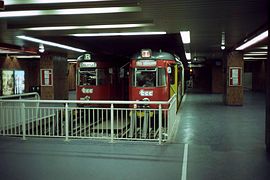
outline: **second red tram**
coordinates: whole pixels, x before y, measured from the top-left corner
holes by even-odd
[[[78,57],[77,62],[77,83],[76,90],[77,100],[112,100],[114,96],[115,90],[113,85],[114,71],[113,66],[109,63],[103,60],[96,57],[93,57],[91,53],[86,53]]]

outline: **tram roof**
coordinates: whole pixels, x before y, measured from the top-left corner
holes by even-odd
[[[141,56],[141,53],[137,53],[131,57],[133,58],[132,59],[140,60],[144,59],[159,60],[157,59],[168,60],[175,60],[175,56],[167,52],[159,52],[153,51],[151,57],[147,57],[147,58]]]

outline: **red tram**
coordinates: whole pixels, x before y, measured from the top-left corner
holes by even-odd
[[[129,97],[130,100],[135,101],[137,100],[142,101],[168,101],[176,93],[178,106],[179,106],[182,96],[184,92],[184,70],[183,65],[178,57],[166,52],[153,52],[148,49],[144,49],[140,51],[142,52],[133,56],[131,60],[130,69]],[[157,108],[154,104],[151,108]]]
[[[114,95],[115,91],[113,85],[114,72],[111,64],[105,61],[94,56],[94,58],[91,53],[86,53],[78,57],[77,61],[77,83],[76,90],[77,100],[112,100],[112,97],[116,97]]]

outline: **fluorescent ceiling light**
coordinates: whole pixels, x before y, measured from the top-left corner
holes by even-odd
[[[268,54],[266,53],[259,53],[261,54],[257,53],[245,53],[244,56],[266,56]]]
[[[268,46],[261,46],[263,47],[258,47],[255,49],[266,50],[268,49]]]
[[[251,51],[247,53],[250,54],[256,54],[265,55],[269,52],[265,51]]]
[[[181,36],[183,44],[189,44],[190,42],[190,31],[180,31]]]
[[[167,33],[165,32],[123,32],[121,33],[93,33],[77,34],[70,34],[71,36],[82,37],[90,37],[105,36],[124,36],[139,35],[163,35]]]
[[[18,51],[8,50],[4,49],[0,49],[0,54],[17,54],[21,52]]]
[[[186,57],[187,60],[191,60],[191,53],[185,53]]]
[[[135,7],[112,7],[92,8],[82,8],[70,9],[66,9],[46,10],[33,10],[13,11],[8,11],[0,12],[0,18],[11,17],[19,17],[32,16],[51,15],[69,15],[88,14],[95,14],[112,13],[131,12],[136,12],[141,11],[141,7],[137,7],[133,6]]]
[[[250,46],[255,44],[260,41],[268,37],[268,31],[266,31],[262,33],[257,36],[246,42],[242,45],[236,48],[236,50],[243,50]]]
[[[154,24],[147,23],[145,24],[120,24],[102,25],[96,25],[78,26],[64,26],[46,27],[40,27],[24,28],[23,30],[43,31],[45,30],[47,31],[50,30],[66,30],[83,29],[106,29],[123,28],[131,28],[144,27],[153,25]]]
[[[113,1],[111,0],[75,0],[77,1],[71,0],[54,0],[50,1],[46,0],[23,0],[25,1],[19,0],[7,0],[6,2],[5,0],[5,5],[10,5],[27,4],[44,4],[61,3],[66,3],[83,2],[92,2],[109,1]]]
[[[247,60],[263,60],[268,58],[266,57],[245,57],[242,59]]]
[[[39,55],[33,56],[34,55],[30,56],[23,55],[20,55],[16,56],[11,56],[16,58],[19,59],[27,59],[40,58],[40,56]]]
[[[82,49],[76,48],[70,46],[64,45],[57,43],[52,42],[39,39],[35,38],[22,35],[23,36],[15,36],[18,38],[33,42],[39,43],[50,46],[57,47],[70,50],[78,52],[86,52],[86,51]]]
[[[67,62],[72,63],[77,63],[77,59],[67,59]]]

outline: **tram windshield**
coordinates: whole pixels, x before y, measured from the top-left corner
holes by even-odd
[[[134,68],[136,69],[132,69],[132,85],[136,87],[156,87],[165,86],[166,84],[165,68]]]
[[[78,83],[80,85],[87,85],[92,86],[103,85],[108,83],[108,80],[105,78],[110,76],[108,76],[107,77],[104,69],[91,69],[89,70],[79,71],[78,78],[79,76]]]

